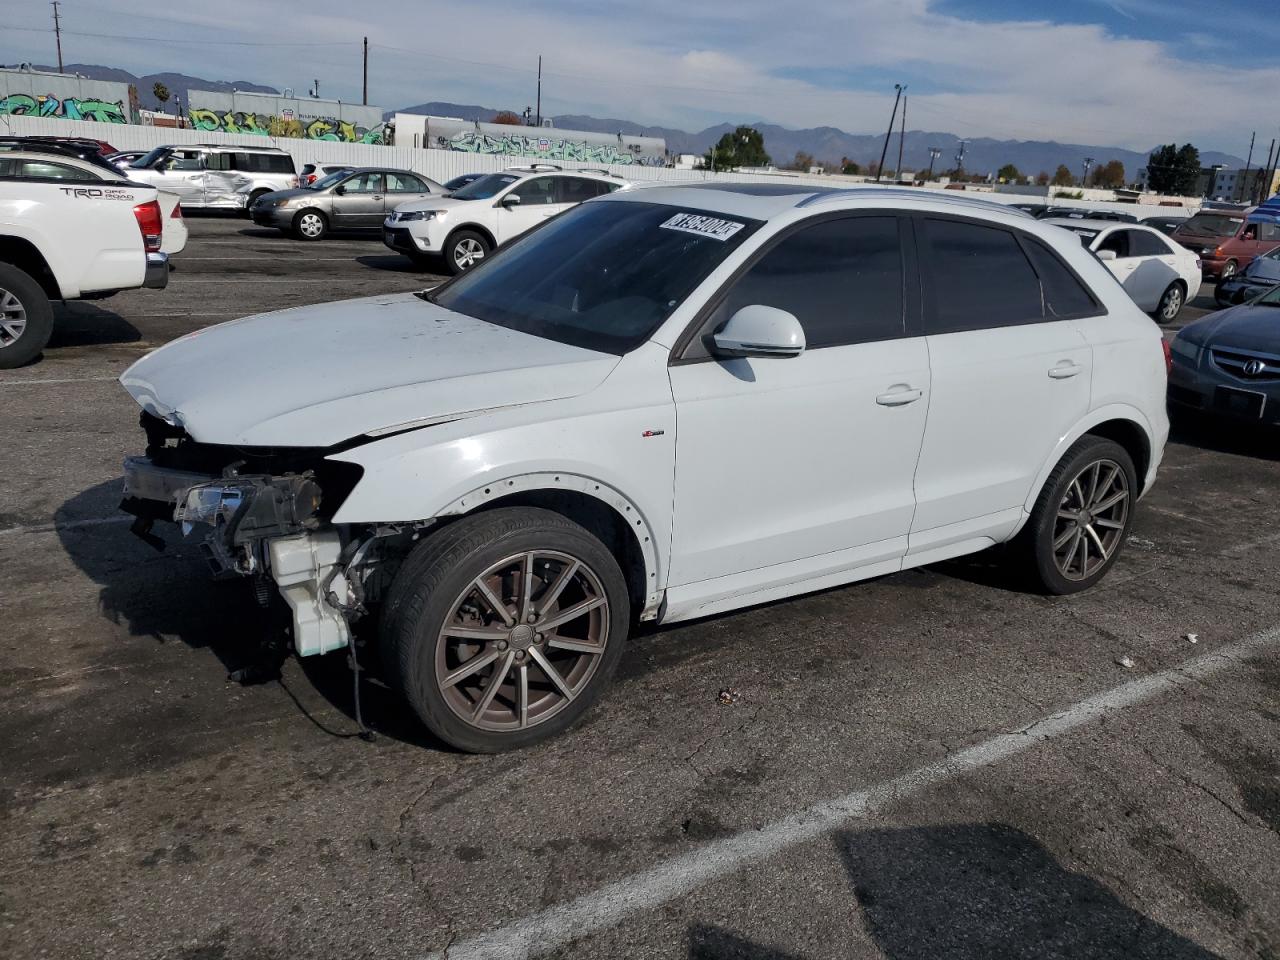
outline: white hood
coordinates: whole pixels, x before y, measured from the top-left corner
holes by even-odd
[[[601,383],[618,362],[617,357],[518,332],[449,311],[406,293],[283,310],[221,324],[189,334],[147,355],[124,372],[119,381],[147,411],[181,425],[199,442],[250,446],[330,446],[367,433],[444,419],[470,412],[580,395]]]

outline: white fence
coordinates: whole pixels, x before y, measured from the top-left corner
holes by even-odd
[[[383,166],[414,170],[443,183],[464,173],[496,171],[538,159],[402,146],[387,146],[222,133],[164,127],[79,121],[15,115],[0,117],[0,134],[90,137],[108,142],[120,149],[148,149],[165,144],[204,143],[277,146],[291,154],[299,168],[305,163],[340,163],[365,166]],[[725,173],[644,166],[557,161],[564,168],[605,169],[634,182],[789,182],[828,187],[859,186],[862,179],[787,172],[763,173]],[[1198,209],[1200,201],[1188,198],[1184,209],[1115,202],[1076,201],[1015,194],[974,191],[970,196],[999,203],[1044,202],[1090,210],[1109,209],[1144,217],[1166,213],[1191,213]],[[924,189],[939,189],[941,185],[931,184]]]

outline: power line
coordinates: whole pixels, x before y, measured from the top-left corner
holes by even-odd
[[[99,39],[121,40],[139,42],[183,44],[259,47],[296,47],[355,46],[353,41],[301,42],[271,42],[189,39],[166,37],[149,37],[80,32],[67,30],[61,30],[62,35]],[[19,27],[6,27],[7,31],[50,34],[56,31],[45,28]]]

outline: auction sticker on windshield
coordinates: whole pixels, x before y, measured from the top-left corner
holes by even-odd
[[[678,213],[659,226],[662,228],[680,231],[724,241],[730,238],[743,228],[743,223],[700,214],[686,213]]]

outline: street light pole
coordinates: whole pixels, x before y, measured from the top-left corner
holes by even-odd
[[[928,174],[926,180],[932,180],[935,161],[940,157],[942,150],[937,147],[929,147],[930,161]]]
[[[895,100],[889,126],[887,131],[882,150],[882,154],[877,171],[876,178],[877,183],[881,181],[885,159],[887,155],[887,147],[892,134],[892,130],[896,119],[898,105],[906,85],[899,84],[895,84]]]
[[[1083,161],[1083,175],[1081,185],[1083,187],[1087,186],[1087,181],[1089,170],[1096,160],[1091,157],[1085,157]]]

